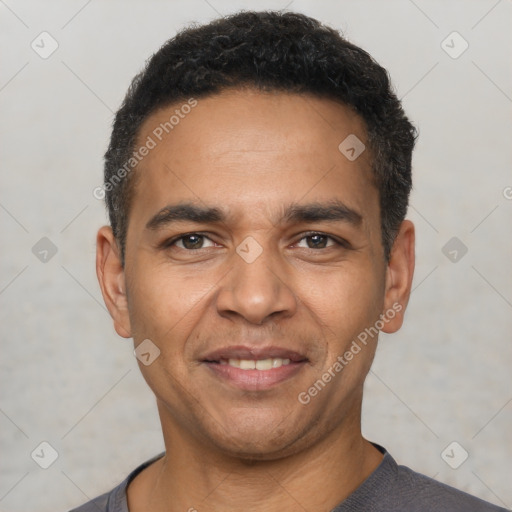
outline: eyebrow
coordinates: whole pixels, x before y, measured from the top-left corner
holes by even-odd
[[[292,204],[287,207],[279,223],[319,222],[326,221],[339,221],[346,222],[355,226],[359,226],[363,219],[361,214],[338,200],[334,200],[324,203],[312,203],[304,205]],[[157,230],[175,222],[186,221],[197,223],[224,223],[228,220],[226,214],[217,207],[205,207],[192,203],[181,203],[174,205],[167,205],[156,213],[146,224],[146,229]]]
[[[213,207],[204,207],[190,203],[183,203],[175,205],[168,205],[157,212],[146,224],[146,229],[152,230],[156,230],[174,222],[183,221],[189,221],[197,223],[216,223],[225,221],[225,216],[220,209]]]
[[[305,205],[299,205],[293,204],[287,209],[283,218],[284,222],[292,223],[295,222],[310,222],[333,221],[343,221],[356,226],[361,225],[363,218],[361,214],[352,208],[337,200],[333,200],[326,203],[312,203]]]

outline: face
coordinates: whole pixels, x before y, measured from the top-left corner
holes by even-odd
[[[157,144],[139,164],[128,229],[124,269],[109,227],[102,228],[98,236],[98,276],[118,333],[145,347],[140,369],[157,398],[164,432],[173,430],[211,449],[240,457],[270,459],[297,452],[335,432],[359,428],[362,387],[376,348],[375,324],[387,333],[399,328],[412,280],[412,227],[404,223],[390,262],[385,261],[381,239],[379,195],[371,180],[371,155],[368,147],[356,160],[348,159],[337,147],[351,134],[367,145],[364,123],[351,109],[329,100],[291,94],[248,91],[228,91],[202,99],[159,141],[154,131],[181,107],[175,104],[148,117],[138,137],[141,144],[151,137]]]

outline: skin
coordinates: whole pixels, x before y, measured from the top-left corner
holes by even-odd
[[[198,100],[198,104],[139,165],[129,220],[124,269],[110,226],[100,228],[97,238],[97,272],[103,296],[119,336],[134,339],[135,346],[149,338],[161,353],[148,367],[138,362],[143,375],[156,396],[167,454],[138,475],[128,487],[129,511],[234,511],[331,510],[357,488],[381,462],[382,454],[362,437],[360,424],[363,384],[374,357],[377,337],[370,341],[306,406],[297,400],[299,393],[306,391],[345,353],[359,334],[379,320],[379,316],[399,304],[402,309],[381,328],[387,334],[400,329],[410,292],[414,266],[414,226],[409,220],[402,223],[389,260],[385,261],[381,235],[378,192],[371,182],[371,154],[368,148],[352,163],[337,148],[350,133],[367,143],[364,121],[348,107],[329,100],[294,94],[230,90]],[[305,354],[307,361],[295,375],[269,389],[246,391],[217,377],[203,361],[205,354],[222,347],[248,343],[254,346],[276,345]],[[162,208],[184,202],[221,209],[226,214],[222,222],[180,221],[149,229],[145,225]],[[282,216],[289,205],[331,204],[338,200],[361,216],[360,222],[323,220],[283,222]],[[149,116],[138,136],[143,140],[180,105],[171,105]],[[263,251],[249,264],[235,250],[250,235]],[[186,238],[162,248],[164,241],[199,231],[208,238]]]

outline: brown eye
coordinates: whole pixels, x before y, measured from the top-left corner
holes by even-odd
[[[323,249],[336,244],[331,237],[320,233],[315,233],[317,234],[313,234],[303,237],[299,242],[299,247],[305,241],[307,248],[312,249]],[[304,247],[304,245],[301,246]]]
[[[214,244],[205,236],[200,234],[193,233],[191,234],[185,235],[181,237],[174,242],[178,247],[189,250],[193,250],[200,249],[204,248],[205,241],[210,241],[210,246]]]
[[[323,235],[314,235],[307,237],[309,241],[307,245],[311,248],[325,248],[327,245],[328,237]]]

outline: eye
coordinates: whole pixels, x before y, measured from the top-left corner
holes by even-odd
[[[298,242],[297,246],[312,249],[323,249],[335,245],[342,245],[331,237],[327,235],[320,233],[312,233],[304,237]],[[304,243],[304,240],[306,245],[300,245]]]
[[[194,250],[201,249],[207,247],[212,247],[215,245],[214,242],[204,235],[196,233],[190,233],[182,236],[169,243],[168,246],[171,246],[175,245],[182,249],[189,250]]]

